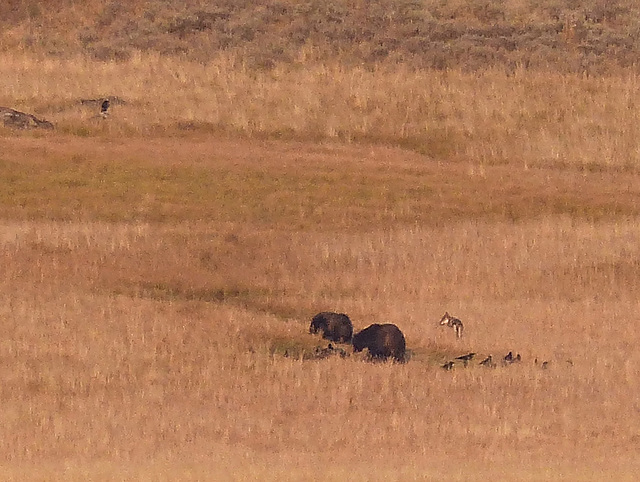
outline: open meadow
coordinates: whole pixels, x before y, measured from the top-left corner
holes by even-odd
[[[5,192],[0,243],[2,250],[2,379],[3,471],[11,479],[112,479],[183,480],[246,479],[323,480],[492,479],[508,474],[516,479],[631,479],[640,442],[639,357],[637,351],[638,227],[632,215],[581,217],[574,204],[596,213],[636,209],[623,195],[612,201],[605,195],[620,186],[639,186],[634,173],[596,174],[549,169],[523,171],[521,166],[488,166],[481,177],[464,164],[446,163],[403,150],[385,147],[226,139],[213,137],[104,139],[51,135],[5,137],[2,176]],[[358,329],[372,322],[394,322],[404,331],[412,358],[404,365],[368,363],[362,357],[305,359],[323,341],[307,333],[310,316],[326,308],[349,313]],[[469,351],[501,357],[512,349],[523,356],[522,364],[488,369],[472,364],[445,372],[439,365]],[[436,323],[446,309],[465,320],[466,332],[461,342]],[[514,186],[518,180],[538,200],[524,199]],[[567,213],[544,212],[547,205],[566,207]],[[549,361],[546,371],[533,361]]]
[[[399,61],[363,63],[327,59],[309,43],[255,66],[238,49],[198,59],[101,43],[85,25],[86,52],[57,53],[74,34],[55,24],[57,35],[32,43],[44,16],[31,2],[13,2],[14,26],[0,34],[0,104],[45,118],[56,126],[51,130],[16,130],[0,124],[0,480],[397,480],[636,480],[640,465],[640,353],[637,349],[640,276],[640,81],[633,67],[592,56],[591,69],[528,68],[513,51],[503,65],[460,69]],[[405,333],[409,357],[407,363],[373,363],[363,354],[318,358],[315,351],[329,343],[308,332],[312,315],[325,310],[349,313],[357,331],[373,323],[394,323]],[[514,0],[473,10],[474,18],[463,16],[467,2],[391,2],[409,23],[424,17],[417,5],[429,5],[433,23],[455,30],[462,25],[518,24],[527,8]],[[130,4],[154,28],[166,23],[201,49],[234,25],[233,4],[195,15],[182,12],[170,22],[162,2],[143,12],[143,1]],[[584,20],[585,39],[614,38],[628,3],[585,2],[604,16],[597,22]],[[559,53],[573,55],[582,44],[563,29],[565,11],[550,15],[554,2],[540,2],[534,18],[558,23]],[[121,36],[119,12],[86,2],[104,17],[91,28]],[[77,14],[82,24],[91,14],[62,0],[50,23]],[[437,324],[445,311],[464,320],[464,337]],[[296,2],[284,1],[261,12],[268,19],[289,15]],[[106,117],[84,99],[115,98]],[[477,355],[466,367],[459,361],[448,371],[441,365],[471,351]],[[500,363],[509,351],[522,355],[521,363]],[[490,354],[498,365],[493,368],[478,365]],[[106,44],[122,54],[102,58]]]

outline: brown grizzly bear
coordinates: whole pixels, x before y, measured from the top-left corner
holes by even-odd
[[[322,332],[322,337],[335,342],[350,342],[353,334],[353,329],[351,321],[347,315],[342,313],[328,312],[321,312],[314,316],[312,319],[309,331],[312,333]]]
[[[352,344],[355,352],[359,352],[368,347],[370,356],[375,359],[379,359],[384,360],[390,357],[399,362],[405,362],[406,341],[404,336],[400,329],[394,324],[373,324],[353,336]]]

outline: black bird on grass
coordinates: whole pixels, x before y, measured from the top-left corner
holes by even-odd
[[[330,342],[326,348],[316,347],[315,350],[314,357],[317,359],[322,359],[330,357],[338,354],[341,358],[346,358],[349,354],[344,350],[342,348],[336,347]]]
[[[521,361],[521,356],[522,355],[518,354],[514,357],[512,351],[511,351],[504,357],[503,362],[505,365],[510,364],[516,363]]]
[[[549,364],[549,362],[547,361],[543,361],[543,362],[539,364],[538,358],[535,358],[534,363],[536,366],[540,366],[541,369],[547,369]]]
[[[104,117],[106,117],[108,114],[108,110],[110,106],[110,100],[105,98],[101,105],[100,114]]]
[[[451,370],[453,368],[454,364],[454,362],[452,361],[450,361],[441,366],[443,369],[447,370]]]
[[[475,354],[474,352],[454,358],[457,360],[460,360],[464,362],[464,366],[467,366],[468,362],[472,360],[474,358]]]
[[[494,367],[493,358],[492,360],[492,355],[489,355],[488,357],[481,362],[480,363],[481,366],[492,367]]]
[[[328,348],[324,348],[316,347],[315,352],[316,356],[319,358],[325,358],[333,354],[334,350],[333,344],[329,343],[327,347]]]

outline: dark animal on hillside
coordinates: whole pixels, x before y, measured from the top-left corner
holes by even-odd
[[[106,117],[107,116],[110,105],[110,101],[108,98],[104,100],[101,105],[100,114],[104,117]]]
[[[352,322],[346,314],[331,312],[321,312],[313,317],[309,329],[310,333],[316,333],[321,332],[323,338],[336,342],[350,342],[352,338],[353,332]]]
[[[386,359],[390,357],[400,362],[405,362],[406,341],[404,336],[398,327],[392,324],[373,324],[353,336],[352,344],[355,352],[359,352],[367,348],[371,357],[375,359]]]

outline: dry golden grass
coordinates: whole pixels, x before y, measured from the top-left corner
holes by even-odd
[[[629,71],[602,76],[566,75],[522,68],[436,71],[407,68],[405,64],[320,62],[314,46],[301,47],[295,62],[274,62],[267,70],[255,69],[248,54],[219,53],[202,63],[137,51],[121,62],[99,62],[71,54],[61,59],[0,45],[0,103],[45,117],[56,124],[54,132],[0,130],[0,326],[5,334],[0,342],[0,480],[476,480],[499,479],[634,480],[640,443],[640,357],[635,349],[638,275],[638,78]],[[404,365],[368,363],[364,356],[318,360],[308,357],[322,341],[308,333],[309,317],[321,310],[347,311],[359,329],[373,322],[395,322],[405,333],[412,358]],[[446,360],[471,351],[500,358],[510,350],[522,354],[522,364],[487,370],[474,363],[448,372],[439,368]],[[108,95],[124,99],[105,120],[79,101]],[[466,329],[462,341],[437,323],[445,310],[463,319]],[[489,24],[496,12],[487,6],[470,13],[469,24]],[[458,22],[469,5],[461,1],[438,7],[438,15],[456,12]],[[518,19],[525,6],[507,2],[509,20]],[[110,9],[91,4],[108,30]],[[22,14],[38,19],[32,3],[22,2]],[[19,39],[32,20],[7,33]],[[533,361],[549,361],[546,371]]]
[[[4,479],[279,480],[482,480],[509,477],[518,479],[633,480],[640,441],[639,368],[636,328],[639,244],[633,197],[606,198],[615,186],[637,184],[635,172],[596,173],[486,165],[481,176],[464,164],[438,163],[418,154],[390,148],[219,139],[199,136],[169,139],[87,139],[58,135],[4,137],[2,180],[12,193],[2,198],[4,220],[0,226],[1,320],[2,471]],[[371,364],[359,356],[310,361],[303,357],[323,342],[307,333],[310,316],[326,308],[348,312],[358,329],[377,321],[396,323],[405,332],[412,357],[407,365]],[[523,354],[523,364],[486,370],[476,365],[447,372],[439,366],[451,357],[471,351],[501,357],[510,349]],[[437,323],[445,309],[462,318],[467,330],[461,343]],[[539,192],[540,208],[518,194],[519,189]],[[474,208],[473,201],[512,208],[486,212]],[[563,211],[547,210],[562,189]],[[40,209],[30,190],[33,184],[41,190]],[[535,357],[550,362],[547,371],[533,364]],[[234,187],[227,197],[207,196]],[[64,210],[77,197],[81,203]]]
[[[468,74],[458,71],[415,71],[403,66],[368,68],[306,62],[302,68],[282,65],[267,72],[249,70],[238,56],[222,55],[206,64],[152,55],[137,55],[127,62],[96,62],[82,58],[60,59],[11,54],[0,57],[0,104],[37,114],[55,123],[57,131],[82,136],[182,135],[194,131],[238,134],[251,137],[388,143],[407,147],[444,162],[464,161],[480,174],[485,165],[510,163],[524,170],[534,167],[573,167],[579,170],[636,170],[639,155],[638,80],[633,74],[586,78],[579,76],[520,70],[511,75],[496,71]],[[108,120],[99,117],[97,109],[80,105],[80,99],[116,95],[127,103],[113,106]]]

